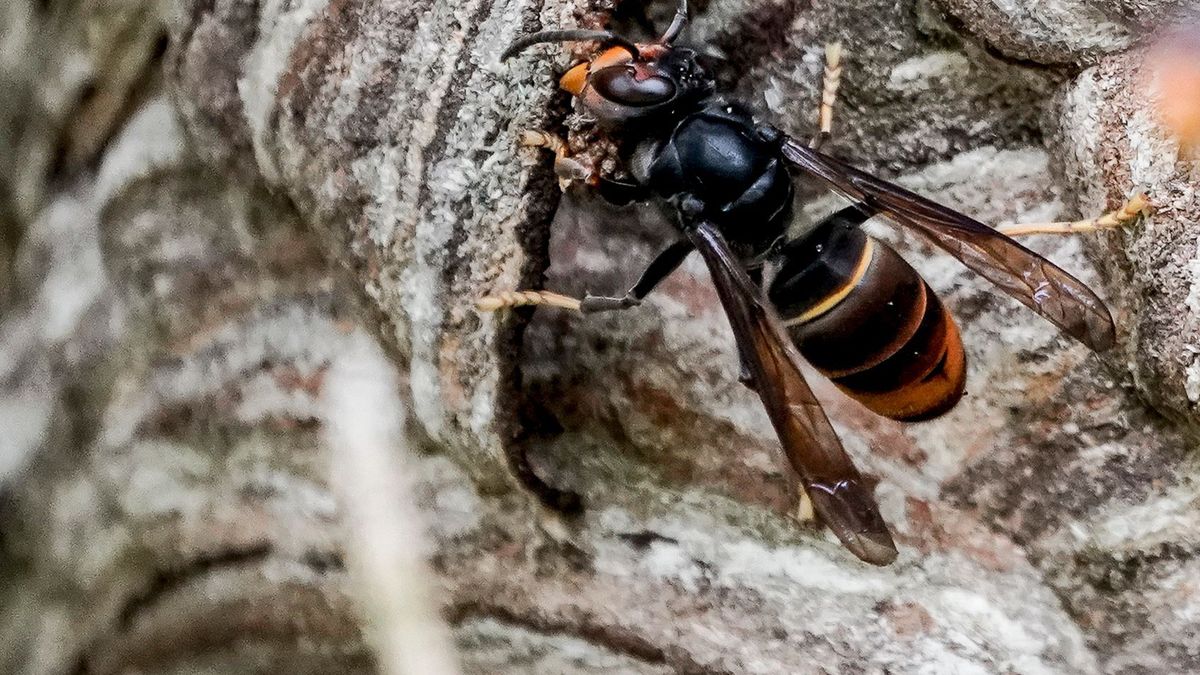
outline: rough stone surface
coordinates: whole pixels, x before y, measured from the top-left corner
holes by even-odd
[[[815,131],[826,44],[842,41],[846,58],[831,150],[870,168],[904,170],[982,147],[1018,148],[1038,140],[1044,105],[1062,75],[1047,69],[1023,68],[996,57],[972,39],[957,32],[933,6],[924,2],[897,3],[885,0],[848,3],[793,0],[722,1],[712,3],[716,18],[698,21],[694,36],[724,57],[719,73],[727,87],[770,117],[785,131],[806,137]]]
[[[550,68],[512,69],[498,64],[499,48],[524,28],[572,21],[569,5],[479,0],[464,3],[182,3],[171,65],[181,108],[208,159],[257,176],[289,196],[321,232],[378,308],[384,323],[379,330],[410,370],[414,411],[427,433],[464,456],[478,479],[503,483],[503,445],[513,430],[504,415],[504,377],[495,360],[513,341],[511,326],[478,319],[472,299],[489,288],[510,288],[536,279],[537,237],[555,204],[543,200],[550,179],[544,165],[518,159],[517,131],[545,122]]]
[[[1192,313],[1198,305],[1196,242],[1200,220],[1200,188],[1196,164],[1158,123],[1147,98],[1133,92],[1153,92],[1150,73],[1144,68],[1138,51],[1107,58],[1096,66],[1084,71],[1060,99],[1064,112],[1057,141],[1063,149],[1064,167],[1078,201],[1118,201],[1136,189],[1147,189],[1158,210],[1158,216],[1118,237],[1107,237],[1097,243],[1114,297],[1114,306],[1128,337],[1122,354],[1144,396],[1159,409],[1195,429],[1195,410],[1200,398],[1200,366],[1196,352],[1200,330]]]
[[[65,44],[54,59],[22,61],[28,42],[0,40],[3,69],[56,94],[30,110],[0,105],[6,148],[30,159],[0,193],[0,224],[19,233],[0,257],[9,300],[0,321],[0,648],[2,672],[369,672],[376,668],[356,605],[332,467],[346,457],[345,419],[392,430],[406,407],[412,432],[382,450],[407,456],[411,496],[427,523],[433,580],[466,673],[1189,672],[1200,669],[1197,427],[1196,272],[1197,174],[1156,123],[1134,39],[1180,3],[1088,2],[1036,3],[719,0],[699,4],[689,39],[717,59],[722,83],[790,132],[805,135],[815,114],[823,43],[843,39],[849,57],[832,150],[990,223],[1067,219],[1115,208],[1135,186],[1148,190],[1159,211],[1130,230],[1073,238],[1032,238],[1031,245],[1097,288],[1112,303],[1121,343],[1110,355],[1093,355],[911,234],[869,225],[921,270],[961,324],[969,360],[968,397],[943,419],[907,426],[874,417],[813,374],[813,384],[896,531],[901,558],[884,570],[861,565],[819,527],[793,521],[794,485],[757,398],[738,383],[732,339],[700,260],[691,260],[638,310],[584,319],[551,309],[480,318],[471,307],[479,293],[535,285],[570,292],[622,290],[671,233],[647,211],[612,212],[577,194],[561,201],[546,156],[514,145],[524,126],[582,129],[552,85],[567,52],[545,47],[502,67],[497,53],[517,33],[553,25],[603,25],[612,1],[179,0],[166,12],[153,3],[64,3],[59,10],[99,29],[39,33],[35,39]],[[568,521],[543,511],[508,477],[504,454],[527,450],[543,477],[584,495],[584,514]],[[376,372],[389,391],[341,410],[328,382],[332,372]],[[52,22],[41,2],[0,9],[5,28]],[[52,181],[43,169],[62,146],[77,158]],[[113,100],[79,99],[87,71]],[[801,217],[817,218],[836,202],[815,193]],[[111,27],[134,16],[150,17],[117,37]],[[624,2],[618,20],[636,28],[638,11]],[[154,46],[165,25],[172,41],[164,56]],[[671,9],[655,2],[648,15],[659,22]]]
[[[1065,65],[1093,61],[1104,55],[1129,47],[1167,23],[1195,10],[1190,0],[1056,0],[1028,2],[969,0],[935,0],[976,39],[1010,58],[1045,65]]]

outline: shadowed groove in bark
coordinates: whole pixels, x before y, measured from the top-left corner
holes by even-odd
[[[257,564],[271,555],[273,549],[269,543],[263,542],[243,548],[219,551],[197,557],[180,566],[156,571],[149,585],[143,593],[129,600],[120,611],[117,621],[118,629],[122,630],[127,629],[135,616],[160,599],[194,578],[203,576],[221,568],[227,568]]]
[[[288,65],[280,75],[273,108],[268,124],[273,133],[278,134],[281,116],[286,115],[301,128],[309,124],[309,115],[320,115],[328,111],[321,108],[314,109],[313,103],[323,87],[332,83],[333,75],[345,69],[339,61],[347,57],[347,48],[359,38],[369,9],[351,0],[332,0],[318,15],[309,21],[300,40],[289,52]],[[400,44],[407,42],[409,35],[396,35]],[[286,105],[278,105],[279,101],[286,101]]]
[[[115,91],[89,80],[80,90],[72,107],[78,111],[79,119],[61,130],[55,143],[53,159],[47,169],[46,181],[52,185],[70,185],[82,171],[95,171],[103,159],[104,151],[116,135],[120,133],[131,116],[138,111],[145,102],[159,92],[162,67],[169,44],[169,38],[165,27],[160,27],[152,44],[144,46],[144,64],[131,81],[119,83],[125,86],[123,91]],[[147,15],[131,23],[125,35],[118,36],[117,41],[136,42],[137,34],[145,28],[140,23],[158,24],[158,17],[147,11]],[[104,132],[90,143],[80,147],[78,136],[91,133],[98,126]],[[103,98],[120,97],[120,104],[105,112]]]
[[[473,619],[488,618],[529,629],[544,634],[561,634],[581,639],[610,651],[633,657],[647,665],[667,665],[675,672],[688,675],[731,675],[731,671],[711,668],[697,662],[684,652],[655,645],[629,628],[600,624],[582,615],[568,621],[537,614],[519,614],[506,606],[481,602],[455,604],[446,611],[447,620],[457,625]]]
[[[431,173],[444,154],[448,141],[449,131],[468,97],[473,93],[468,89],[466,76],[474,66],[474,51],[482,22],[489,16],[495,0],[479,0],[479,5],[465,29],[462,47],[452,67],[449,88],[435,117],[434,127],[444,132],[435,136],[433,141],[422,149],[424,170],[417,204],[429,204],[432,188]],[[441,275],[443,285],[450,287],[460,272],[460,267],[465,261],[461,249],[467,238],[463,223],[471,219],[469,200],[462,200],[454,208],[465,210],[454,220],[445,250],[445,260]]]

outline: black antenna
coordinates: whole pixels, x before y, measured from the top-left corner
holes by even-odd
[[[659,44],[670,45],[680,34],[688,22],[688,7],[687,0],[678,0],[677,8],[672,22],[661,37],[657,41]]]
[[[547,30],[527,35],[516,40],[501,55],[501,60],[506,60],[531,46],[546,43],[556,43],[576,41],[598,41],[605,44],[611,44],[626,50],[632,55],[635,60],[641,57],[634,43],[609,31],[577,29],[570,30]],[[681,0],[685,5],[687,0]]]

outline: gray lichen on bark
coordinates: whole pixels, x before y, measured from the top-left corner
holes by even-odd
[[[583,320],[557,312],[480,318],[471,307],[479,293],[535,285],[570,291],[620,289],[663,236],[640,219],[559,201],[546,158],[516,146],[520,128],[561,125],[569,107],[552,85],[567,56],[551,48],[501,66],[498,51],[517,34],[544,26],[600,25],[614,3],[513,0],[434,2],[179,0],[169,8],[146,3],[11,3],[0,11],[4,83],[35,104],[0,107],[3,122],[0,268],[6,288],[0,356],[0,668],[7,672],[359,671],[373,669],[342,557],[348,545],[329,467],[348,451],[335,423],[354,418],[398,429],[393,392],[411,408],[406,466],[433,543],[430,563],[467,672],[794,672],[798,671],[1125,672],[1198,669],[1195,438],[1200,369],[1195,360],[1197,177],[1154,119],[1140,72],[1140,32],[1174,15],[1181,2],[1084,1],[1037,3],[715,0],[700,4],[690,38],[717,59],[720,82],[791,133],[806,134],[815,111],[823,43],[841,38],[850,56],[833,151],[990,223],[1068,218],[1115,208],[1133,188],[1147,188],[1160,210],[1133,229],[1081,239],[1034,239],[1033,246],[1095,286],[1112,303],[1122,341],[1112,355],[1092,355],[909,234],[879,230],[914,262],[962,323],[971,366],[969,397],[938,421],[906,427],[872,417],[825,382],[813,381],[859,466],[880,481],[876,492],[903,552],[887,570],[861,567],[825,533],[786,518],[795,491],[758,400],[738,383],[732,340],[701,265],[692,260],[636,313]],[[585,514],[565,521],[544,512],[510,479],[504,454],[527,449],[545,477],[585,495]],[[386,391],[342,411],[328,379],[340,367],[379,374]]]

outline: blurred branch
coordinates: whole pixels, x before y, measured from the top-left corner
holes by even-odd
[[[454,675],[459,671],[447,628],[439,615],[439,588],[425,560],[433,551],[424,533],[423,518],[414,505],[411,480],[404,469],[410,462],[404,438],[405,407],[399,397],[393,371],[381,351],[361,333],[327,371],[323,400],[326,439],[331,452],[333,487],[344,510],[342,516],[347,535],[346,554],[357,603],[362,610],[364,630],[385,675]]]

